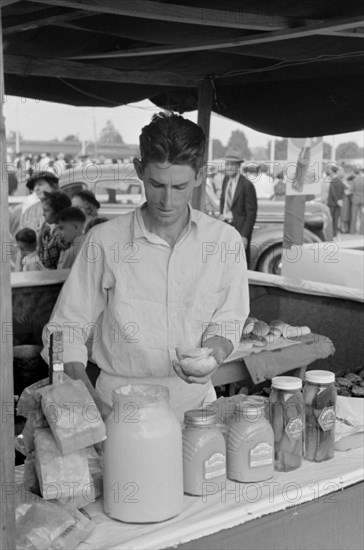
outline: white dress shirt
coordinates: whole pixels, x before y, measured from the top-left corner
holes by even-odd
[[[205,385],[184,383],[174,372],[172,362],[176,357],[175,346],[186,348],[201,347],[204,331],[209,327],[208,336],[218,335],[226,336],[237,346],[249,309],[248,279],[244,248],[240,235],[230,226],[191,208],[188,226],[173,247],[160,237],[146,230],[141,210],[143,206],[95,227],[88,234],[61,292],[49,325],[62,328],[64,335],[64,362],[77,361],[87,365],[86,339],[94,327],[92,355],[102,372],[97,387],[103,399],[111,404],[111,390],[119,385],[131,383],[162,383],[170,387],[172,407],[199,407],[212,387],[211,382]],[[44,331],[44,345],[43,356],[47,360],[47,326]]]

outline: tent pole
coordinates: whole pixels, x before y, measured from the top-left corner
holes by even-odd
[[[198,118],[197,123],[204,131],[206,138],[206,145],[203,162],[203,166],[207,166],[209,137],[210,129],[210,121],[212,102],[212,86],[210,78],[206,78],[199,84],[198,97]],[[206,180],[206,169],[203,173],[203,180],[201,186],[195,188],[192,200],[192,206],[196,209],[204,211]]]
[[[10,262],[8,257],[9,235],[8,190],[6,163],[6,151],[5,122],[3,114],[4,94],[4,72],[3,55],[1,11],[0,7],[0,164],[1,170],[0,193],[0,218],[1,240],[0,283],[0,325],[1,329],[0,346],[0,395],[1,417],[0,442],[1,455],[0,462],[1,510],[0,519],[0,548],[6,550],[15,549],[15,512],[14,495],[15,491],[14,474],[15,459],[14,444],[14,392],[13,387],[12,314],[10,272]]]

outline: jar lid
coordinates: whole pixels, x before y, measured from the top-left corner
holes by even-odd
[[[192,410],[184,412],[184,421],[186,425],[197,426],[203,426],[212,425],[217,423],[217,414],[211,411],[204,409],[196,409]]]
[[[314,370],[306,372],[305,377],[305,381],[320,384],[326,384],[335,382],[335,373],[330,371],[322,370]]]
[[[272,388],[283,390],[297,390],[302,388],[302,380],[299,378],[291,376],[278,376],[272,378]]]

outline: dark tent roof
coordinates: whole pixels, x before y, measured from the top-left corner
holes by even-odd
[[[212,0],[162,1],[136,0],[130,1],[100,0],[46,0],[28,1],[2,0],[2,13],[5,77],[5,93],[81,106],[113,106],[148,98],[158,106],[182,112],[196,109],[198,104],[198,87],[207,78],[213,86],[213,111],[263,132],[290,137],[334,134],[363,128],[364,19],[362,2],[357,0],[307,0],[299,2],[256,0]]]

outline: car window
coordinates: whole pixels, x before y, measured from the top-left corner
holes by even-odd
[[[106,203],[133,203],[137,204],[140,202],[142,193],[142,183],[137,176],[133,164],[121,164],[103,165],[100,171],[99,177],[94,186],[93,190],[98,200],[101,204]]]
[[[97,199],[101,205],[107,203],[129,203],[131,202],[137,204],[140,202],[142,194],[140,181],[127,182],[126,189],[125,186],[125,181],[121,181],[112,184],[111,186],[109,182],[98,182],[93,189]]]
[[[71,198],[75,192],[79,191],[83,189],[87,189],[87,185],[85,183],[79,182],[75,182],[61,187],[61,190]]]
[[[60,183],[61,189],[71,196],[77,191],[81,189],[87,189],[93,192],[100,204],[139,204],[141,200],[143,191],[142,187],[142,183],[138,178],[132,163],[124,164],[105,164],[101,165],[90,162],[82,166],[74,168],[68,171],[62,177]]]

